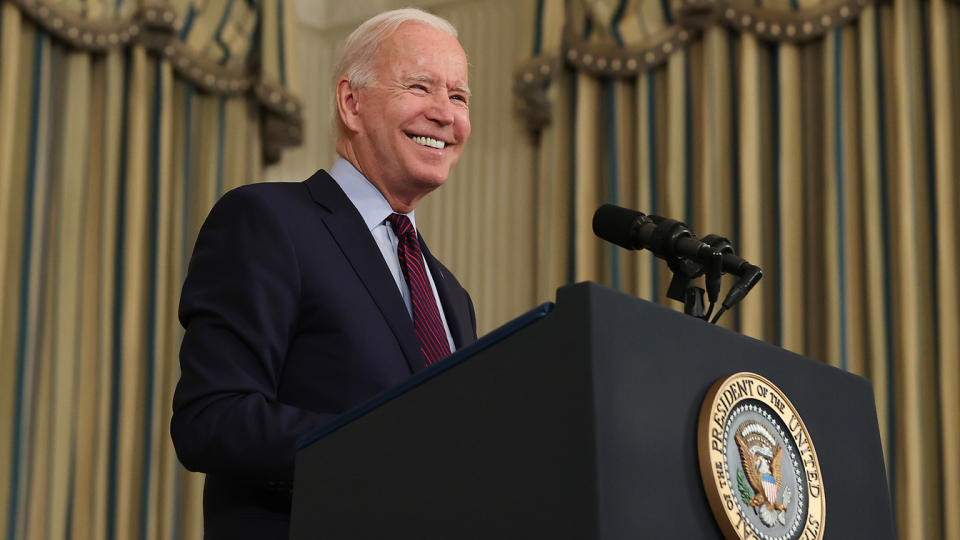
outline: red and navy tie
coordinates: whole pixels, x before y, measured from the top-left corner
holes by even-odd
[[[425,270],[423,257],[416,232],[407,216],[393,212],[388,218],[399,241],[397,251],[400,264],[410,292],[412,315],[415,331],[421,343],[421,349],[427,361],[427,365],[431,365],[449,355],[451,351],[442,320]]]

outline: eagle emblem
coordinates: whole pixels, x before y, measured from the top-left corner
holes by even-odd
[[[718,379],[711,387],[703,401],[699,419],[698,453],[701,476],[708,501],[724,537],[729,540],[822,540],[826,507],[823,478],[813,442],[797,411],[784,393],[769,380],[750,372],[739,372]]]
[[[768,429],[758,422],[750,420],[740,425],[734,435],[738,447],[742,465],[741,474],[738,474],[738,489],[743,500],[751,508],[765,526],[772,527],[778,523],[782,525],[786,524],[786,513],[791,497],[789,486],[781,492],[782,478],[782,449]]]

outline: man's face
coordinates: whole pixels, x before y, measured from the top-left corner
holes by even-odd
[[[356,92],[359,127],[353,143],[361,171],[390,199],[412,200],[413,204],[420,198],[443,184],[460,155],[470,134],[468,75],[466,55],[455,37],[432,27],[417,23],[405,23],[378,48],[376,63],[376,83]]]

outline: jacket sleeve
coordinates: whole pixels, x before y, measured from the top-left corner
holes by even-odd
[[[188,470],[219,474],[254,482],[291,481],[297,440],[334,417],[297,408],[278,401],[277,389],[289,341],[297,325],[301,282],[295,248],[275,210],[265,203],[259,191],[248,186],[228,192],[212,209],[198,236],[181,296],[179,319],[185,330],[180,353],[181,376],[174,394],[171,434],[178,457]]]

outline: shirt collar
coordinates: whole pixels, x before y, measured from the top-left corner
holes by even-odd
[[[369,230],[373,229],[384,222],[388,216],[394,212],[386,199],[380,191],[354,167],[352,163],[342,157],[339,157],[329,171],[330,176],[334,179],[361,215]],[[409,214],[405,214],[410,220],[412,225],[416,230],[415,211],[411,211]]]

